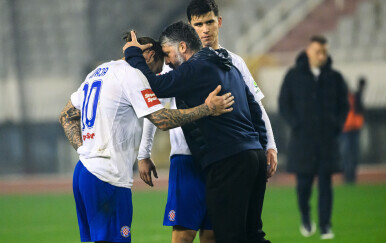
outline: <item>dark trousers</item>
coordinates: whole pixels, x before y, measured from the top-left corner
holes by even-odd
[[[217,162],[209,166],[206,170],[206,196],[208,212],[211,219],[217,243],[250,243],[265,242],[264,238],[265,234],[262,230],[262,223],[261,216],[266,186],[267,174],[267,167],[265,153],[261,150],[248,150],[240,153]]]
[[[346,183],[355,183],[356,179],[356,172],[360,153],[359,138],[360,132],[361,131],[357,130],[356,131],[352,131],[346,132],[341,135],[341,144],[342,156],[344,172],[344,178]]]
[[[318,206],[319,226],[321,230],[323,230],[331,226],[332,202],[333,202],[332,181],[332,174],[320,171],[317,176],[318,176]],[[298,204],[301,214],[302,222],[305,224],[311,224],[310,211],[310,207],[309,203],[311,195],[312,190],[312,186],[315,175],[301,174],[297,174],[297,188]]]

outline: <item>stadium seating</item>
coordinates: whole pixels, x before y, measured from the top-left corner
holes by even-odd
[[[331,53],[334,53],[335,60],[339,62],[375,61],[386,60],[386,1],[365,1],[360,3],[355,13],[351,15],[341,18],[338,23],[337,28],[327,34],[328,37],[331,43]]]
[[[57,171],[71,171],[67,154],[73,149],[65,141],[57,120],[60,111],[72,92],[79,86],[86,74],[99,63],[119,58],[122,54],[120,37],[123,31],[133,28],[143,35],[158,37],[164,27],[177,20],[186,20],[186,7],[189,1],[163,0],[130,1],[124,0],[66,0],[0,0],[0,154],[5,154],[0,160],[1,174],[38,171],[44,167],[46,172]],[[347,64],[351,62],[366,61],[373,62],[386,61],[386,0],[345,0],[346,6],[355,10],[340,15],[333,9],[335,0],[217,0],[223,20],[223,27],[220,32],[220,44],[244,57],[251,56],[256,57],[269,51],[283,52],[282,42],[288,45],[285,51],[292,52],[285,64],[293,64],[293,54],[304,48],[308,32],[302,30],[322,30],[328,37],[335,62]],[[372,90],[379,92],[385,89],[383,83],[376,81],[376,74],[368,78],[380,85],[369,89],[370,97],[376,97],[369,103],[376,107],[383,107],[385,103],[383,94],[375,95]],[[329,23],[320,22],[304,23],[319,5],[325,6],[320,14],[334,20]],[[269,104],[270,97],[276,99],[275,93],[270,93],[271,88],[280,87],[270,83],[266,86],[260,82],[265,94],[268,111],[274,111]],[[282,64],[285,55],[281,55],[276,63]],[[23,168],[28,162],[23,158],[28,158],[30,164],[29,168]],[[34,134],[39,134],[39,140],[32,139]],[[24,134],[25,130],[33,131],[32,135]],[[299,33],[292,30],[300,26]],[[28,136],[32,138],[27,141],[22,140]],[[254,75],[257,70],[251,70]]]
[[[224,27],[221,34],[221,44],[242,55],[248,56],[264,54],[280,42],[285,43],[285,51],[297,51],[304,46],[306,40],[311,34],[320,33],[325,34],[330,42],[331,51],[338,62],[377,61],[386,60],[386,1],[378,0],[362,0],[344,1],[344,6],[339,6],[338,1],[330,0],[321,1],[283,0],[268,1],[260,0],[244,0],[240,1],[233,1],[227,4],[221,13],[224,18]],[[320,18],[316,17],[309,22],[309,15],[319,15],[326,16],[332,15],[326,23],[326,18]],[[319,13],[312,12],[320,5]],[[274,48],[274,52],[283,51],[279,48]]]
[[[265,53],[274,44],[286,35],[288,31],[299,23],[312,10],[322,1],[320,0],[309,1],[305,0],[277,0],[273,1],[255,0],[245,0],[241,1],[234,1],[230,4],[226,5],[221,14],[224,16],[225,26],[221,36],[222,44],[242,55],[257,55]]]

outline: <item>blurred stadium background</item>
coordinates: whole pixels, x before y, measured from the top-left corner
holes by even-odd
[[[77,158],[76,154],[67,142],[58,122],[58,116],[73,91],[77,89],[87,73],[100,63],[121,57],[122,33],[133,28],[143,35],[158,37],[164,27],[179,19],[186,20],[185,11],[188,1],[156,0],[139,1],[123,0],[108,1],[104,0],[0,0],[0,155],[0,176],[42,174],[71,173]],[[361,138],[362,164],[386,164],[386,94],[386,4],[385,0],[246,0],[219,0],[220,12],[224,20],[220,35],[220,44],[244,57],[251,71],[265,95],[263,102],[270,117],[279,151],[281,169],[285,164],[288,129],[278,114],[278,94],[286,69],[292,65],[297,54],[307,43],[310,36],[320,32],[329,38],[331,54],[336,68],[342,72],[350,88],[354,88],[358,78],[363,75],[369,82],[364,95],[366,110],[366,124]],[[167,167],[169,150],[168,133],[159,133],[152,153],[159,167]]]
[[[87,73],[101,63],[121,57],[122,33],[134,28],[140,34],[157,38],[165,26],[177,20],[186,20],[185,10],[189,1],[165,0],[113,0],[0,0],[0,191],[12,194],[12,183],[27,178],[55,178],[48,183],[56,182],[64,190],[70,191],[71,174],[77,161],[77,155],[68,143],[58,122],[58,116],[73,91],[77,89]],[[279,171],[277,177],[284,176],[288,135],[288,128],[278,114],[278,95],[285,72],[292,65],[297,54],[306,46],[311,35],[322,34],[327,36],[335,68],[341,71],[350,89],[355,89],[358,78],[363,76],[369,81],[364,94],[365,114],[365,126],[361,135],[361,148],[360,171],[384,172],[376,177],[385,183],[386,167],[386,11],[386,0],[217,0],[223,20],[223,26],[220,31],[220,44],[243,57],[265,95],[263,102],[271,120],[279,153]],[[170,147],[168,133],[157,131],[152,156],[159,168],[168,169]],[[374,178],[372,174],[366,177],[370,180]]]

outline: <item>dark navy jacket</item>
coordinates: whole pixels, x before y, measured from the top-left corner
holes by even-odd
[[[341,170],[339,160],[339,136],[342,130],[349,108],[347,93],[347,87],[341,74],[332,67],[332,59],[328,58],[327,62],[321,69],[320,75],[316,78],[310,69],[308,56],[305,52],[301,52],[298,56],[295,64],[287,73],[283,82],[279,98],[279,110],[281,115],[291,127],[291,133],[288,150],[288,160],[287,167],[289,172],[300,174],[316,174],[318,170],[322,170],[326,173],[335,173]]]
[[[173,71],[168,72],[167,74],[156,76],[148,67],[140,49],[136,47],[131,47],[125,50],[126,61],[133,67],[142,71],[148,80],[152,89],[159,98],[176,97],[178,108],[194,107],[203,104],[209,93],[213,91],[218,85],[223,86],[219,95],[231,92],[235,99],[232,112],[216,117],[206,117],[195,122],[195,124],[182,127],[189,147],[194,158],[198,160],[203,168],[213,163],[246,150],[255,149],[265,149],[267,141],[265,124],[262,118],[262,112],[259,105],[254,99],[254,97],[245,83],[241,74],[238,69],[234,67],[228,59],[218,56],[214,50],[207,48],[203,49],[194,55],[187,61]],[[193,128],[197,126],[198,129]]]

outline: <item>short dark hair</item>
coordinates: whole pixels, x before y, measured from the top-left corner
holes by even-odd
[[[326,44],[327,44],[328,41],[327,40],[324,36],[320,35],[315,35],[310,38],[310,42],[316,42],[323,45]]]
[[[179,21],[168,26],[161,34],[159,41],[161,45],[165,44],[174,46],[179,44],[183,40],[186,44],[188,49],[189,49],[194,52],[201,50],[202,46],[201,40],[200,39],[197,33],[194,28],[190,25],[181,21]]]
[[[158,61],[159,60],[163,61],[164,55],[162,51],[162,49],[161,44],[157,41],[150,37],[137,37],[137,39],[138,43],[142,45],[151,43],[153,47],[147,48],[154,51],[155,52],[154,57],[154,61]],[[130,30],[129,32],[125,32],[122,37],[123,40],[127,42],[129,42],[132,40]],[[134,31],[136,34],[136,35],[138,34]]]
[[[189,4],[187,8],[187,17],[189,22],[191,21],[191,17],[194,16],[201,16],[209,12],[213,11],[216,17],[217,16],[218,18],[219,14],[218,6],[214,0],[192,0]]]

